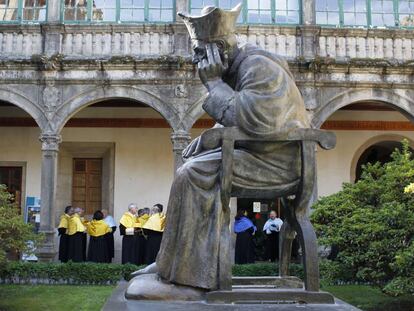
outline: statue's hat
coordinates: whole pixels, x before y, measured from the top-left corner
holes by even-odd
[[[203,8],[200,16],[192,16],[179,12],[178,15],[182,17],[192,40],[211,40],[223,38],[235,33],[235,25],[241,10],[241,3],[230,10],[224,10],[220,8],[210,6]]]

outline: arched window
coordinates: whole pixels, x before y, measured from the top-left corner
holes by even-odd
[[[316,0],[316,23],[322,25],[359,27],[357,26],[372,27],[410,27],[414,26],[414,0],[327,0]]]
[[[47,0],[0,0],[0,22],[7,23],[18,23],[22,22],[27,23],[35,23],[42,22],[46,20],[46,10]]]
[[[238,21],[239,23],[258,24],[300,24],[301,9],[300,0],[243,0],[242,12]],[[225,9],[229,9],[237,5],[241,1],[233,0],[190,0],[190,12],[194,15],[200,14],[202,8],[209,5],[216,6]]]
[[[175,17],[174,0],[64,0],[63,11],[63,20],[68,23],[85,22],[110,22],[114,23],[155,22],[173,22]]]

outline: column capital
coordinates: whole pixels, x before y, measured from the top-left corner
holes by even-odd
[[[188,144],[191,140],[191,136],[187,131],[183,130],[177,130],[179,131],[174,131],[171,135],[171,140],[173,144],[173,151],[176,152],[184,150]]]
[[[42,144],[42,151],[59,151],[59,146],[62,140],[61,135],[58,134],[44,133],[39,137],[39,139]]]

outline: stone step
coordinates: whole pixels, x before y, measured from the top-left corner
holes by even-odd
[[[275,289],[263,288],[261,289],[258,288],[254,289],[235,289],[231,291],[214,291],[206,294],[206,299],[207,303],[241,304],[252,304],[275,303],[281,304],[292,303],[321,304],[334,304],[334,297],[330,294],[326,292],[312,292],[299,289]]]
[[[233,287],[236,286],[269,286],[275,288],[303,288],[303,282],[299,278],[290,276],[284,277],[279,277],[265,276],[263,277],[233,277],[232,280]]]

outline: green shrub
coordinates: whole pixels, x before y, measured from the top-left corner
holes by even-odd
[[[122,265],[120,264],[106,264],[84,263],[75,263],[69,262],[64,264],[60,263],[42,263],[20,262],[11,262],[4,271],[0,274],[0,278],[5,281],[16,282],[16,278],[21,283],[30,283],[32,279],[41,279],[48,280],[52,283],[87,284],[114,284],[123,279],[129,280],[131,273],[142,267],[131,264]]]
[[[13,196],[7,192],[5,185],[0,184],[0,273],[6,266],[8,261],[7,256],[8,252],[15,253],[23,252],[31,254],[39,242],[41,242],[43,235],[33,233],[33,225],[24,223],[22,215],[20,215],[18,210],[13,202]],[[29,246],[28,241],[32,241],[33,242],[32,246]]]
[[[328,264],[325,277],[330,280],[341,279],[346,281],[374,283],[382,286],[399,276],[395,283],[407,283],[403,279],[414,279],[414,251],[413,247],[414,227],[414,194],[404,192],[404,188],[414,181],[414,161],[407,141],[403,141],[403,151],[395,150],[392,155],[392,161],[385,164],[369,164],[364,167],[361,179],[354,184],[344,184],[341,191],[333,195],[320,199],[314,206],[314,211],[311,217],[319,238],[319,243],[323,245],[336,245],[339,250],[338,256],[333,263]]]
[[[70,262],[66,263],[43,263],[21,262],[10,262],[0,275],[0,279],[4,282],[17,283],[30,283],[44,280],[49,283],[86,284],[114,284],[121,280],[129,280],[131,273],[143,267],[130,264],[123,265],[119,264],[74,263]],[[232,271],[234,276],[274,276],[278,275],[278,265],[274,263],[258,263],[256,264],[234,265]],[[291,264],[291,274],[303,278],[303,270],[301,265],[295,264]]]

